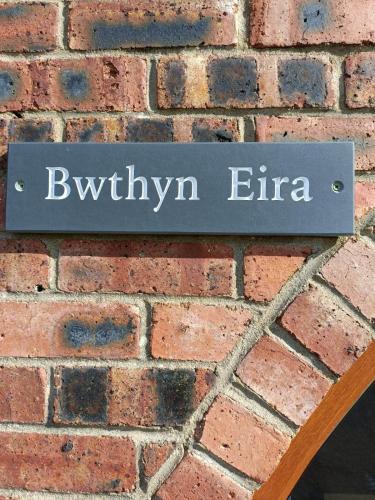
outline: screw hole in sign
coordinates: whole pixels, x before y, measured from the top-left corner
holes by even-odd
[[[342,192],[344,189],[344,184],[340,181],[334,181],[332,185],[332,190],[333,192],[338,193]]]
[[[23,180],[17,180],[15,183],[15,189],[19,192],[23,192],[25,188],[25,185]]]

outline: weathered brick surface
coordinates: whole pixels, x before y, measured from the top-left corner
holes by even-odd
[[[72,142],[173,142],[230,142],[239,141],[240,135],[238,119],[210,117],[186,117],[124,118],[99,118],[90,117],[66,119],[66,140]]]
[[[119,359],[123,359],[137,356],[139,351],[138,343],[139,329],[139,320],[137,307],[116,303],[73,302],[67,301],[61,302],[33,302],[29,303],[21,302],[0,302],[0,330],[1,334],[0,349],[0,356],[41,357],[57,357],[62,356]]]
[[[126,492],[134,489],[136,480],[135,449],[133,442],[126,438],[117,437],[60,435],[33,433],[10,433],[0,433],[0,445],[1,449],[0,460],[0,487],[7,488],[20,488],[31,491],[49,490],[55,492],[71,492],[94,493]]]
[[[50,110],[63,111],[75,110],[80,111],[143,111],[146,107],[146,88],[147,84],[146,61],[142,58],[134,56],[124,56],[122,57],[87,57],[83,59],[51,59],[39,61],[25,62],[0,62],[0,111]]]
[[[235,142],[240,140],[240,132],[238,119],[234,118],[202,117],[191,118],[189,117],[182,117],[178,119],[175,117],[174,124],[174,140],[181,142]]]
[[[37,52],[49,50],[53,50],[57,45],[58,15],[58,10],[57,5],[50,3],[2,3],[0,6],[0,52]]]
[[[70,4],[69,19],[69,43],[71,48],[82,50],[95,50],[140,47],[168,47],[214,45],[230,45],[236,42],[236,28],[235,24],[236,2],[222,2],[218,0],[190,0],[176,4],[166,0],[143,0],[139,2],[121,0],[108,2],[99,1],[89,2],[75,1]]]
[[[375,75],[375,54],[371,53],[360,53],[347,57],[346,62],[345,87],[346,93],[346,103],[349,108],[363,108],[367,107],[371,108],[375,107],[375,92],[373,83]]]
[[[204,428],[200,441],[209,451],[258,482],[263,482],[267,480],[283,454],[289,446],[290,439],[245,408],[226,397],[219,396],[206,414]]]
[[[174,449],[174,443],[151,443],[145,445],[142,452],[142,461],[143,473],[146,479],[151,478],[160,468],[172,453]]]
[[[45,403],[47,375],[44,369],[38,368],[6,367],[2,366],[0,369],[0,421],[5,422],[28,423],[43,423],[45,419]]]
[[[316,287],[311,287],[307,291],[298,296],[282,316],[280,321],[281,325],[298,339],[311,351],[317,354],[323,362],[335,372],[341,374],[345,373],[371,342],[371,338],[369,332],[339,306],[326,294]]]
[[[370,116],[358,116],[348,115],[346,116],[328,116],[310,117],[302,116],[298,117],[286,116],[282,117],[270,116],[260,116],[256,118],[256,135],[257,141],[264,142],[291,142],[306,141],[310,142],[321,141],[353,141],[355,145],[356,170],[371,170],[375,169],[375,119]]]
[[[111,142],[109,143],[122,142],[125,140],[124,126],[122,118],[99,118],[90,117],[86,118],[74,118],[66,120],[66,129],[65,127],[66,139],[69,142]]]
[[[35,88],[33,97],[36,101],[36,107],[41,109],[90,111],[143,111],[146,106],[146,87],[147,81],[145,60],[138,57],[126,56],[128,57],[88,57],[84,59],[51,60],[32,63],[30,69],[34,82],[39,81],[39,86]]]
[[[186,500],[216,500],[220,499],[249,500],[252,498],[252,493],[233,481],[232,479],[224,475],[221,471],[206,463],[194,455],[188,454],[183,459],[164,484],[157,492],[156,498],[162,500],[173,500],[177,499]]]
[[[270,107],[315,107],[328,108],[334,106],[336,99],[332,78],[332,64],[328,57],[303,56],[299,55],[289,56],[260,55],[255,57],[243,54],[234,56],[197,56],[193,57],[167,56],[161,58],[158,65],[157,77],[158,91],[158,105],[162,108],[247,108]]]
[[[15,118],[6,117],[0,119],[0,171],[5,165],[8,143],[27,142],[53,142],[56,138],[56,124],[54,120],[48,119]]]
[[[242,381],[267,401],[280,412],[299,425],[303,424],[319,404],[330,387],[330,382],[310,366],[296,356],[285,347],[265,335],[252,349],[242,362],[237,372]]]
[[[51,120],[17,119],[19,118],[10,120],[8,130],[8,142],[53,142],[55,138],[55,123]]]
[[[203,369],[192,370],[183,368],[171,370],[146,369],[142,370],[128,370],[112,369],[110,374],[111,394],[108,412],[108,420],[111,425],[144,426],[176,426],[184,424],[199,404],[213,384],[215,377],[211,371]]]
[[[254,0],[252,4],[251,17],[251,32],[250,43],[257,46],[264,47],[327,44],[351,44],[374,43],[375,39],[374,25],[375,21],[374,6],[373,0],[362,0],[358,6],[350,0],[333,0],[324,1],[288,0],[283,2],[276,0]]]
[[[355,189],[355,213],[357,220],[367,215],[375,209],[375,182],[364,182],[356,182]]]
[[[233,253],[231,248],[223,244],[171,243],[155,241],[82,241],[66,240],[60,248],[59,279],[59,289],[70,292],[81,291],[90,292],[94,291],[136,293],[154,293],[184,295],[231,295],[232,285]]]
[[[28,63],[24,61],[8,61],[0,60],[0,111],[2,112],[19,111],[31,108],[31,98],[33,83],[29,69]]]
[[[308,257],[313,252],[311,248],[286,245],[282,246],[270,245],[252,245],[245,251],[244,262],[244,284],[245,296],[253,300],[262,302],[272,300],[286,283],[304,263]]]
[[[178,426],[184,424],[209,390],[214,382],[214,376],[211,371],[202,369],[193,370],[189,369],[135,369],[131,370],[111,368],[61,368],[56,371],[55,378],[56,395],[54,421],[59,423],[80,424],[102,424],[138,427],[161,426]]]
[[[375,294],[371,293],[374,287],[375,273],[375,247],[360,240],[359,241],[349,240],[325,266],[322,271],[323,277],[336,288],[341,293],[365,316],[372,321],[375,319]]]
[[[3,240],[0,240],[0,290],[14,292],[32,292],[43,291],[49,287],[48,281],[49,265],[49,254],[47,248],[42,242],[35,240]]]
[[[174,304],[155,304],[153,311],[153,323],[151,335],[151,355],[156,358],[207,361],[222,361],[231,351],[250,325],[252,314],[245,309],[222,306],[215,306],[191,304],[178,305]]]

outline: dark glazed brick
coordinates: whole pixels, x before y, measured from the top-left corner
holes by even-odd
[[[97,134],[99,134],[103,132],[103,126],[101,123],[97,122],[90,127],[89,127],[82,131],[78,133],[79,141],[80,142],[88,142],[93,141]]]
[[[199,122],[195,121],[192,125],[192,134],[194,142],[234,142],[233,132],[229,130],[224,128],[210,128],[202,126]]]
[[[9,17],[11,18],[20,16],[24,14],[26,10],[26,6],[24,5],[14,5],[16,6],[12,6],[4,8],[0,10],[0,18],[3,17]]]
[[[58,373],[55,380],[56,385],[58,386],[54,420],[58,422],[93,423],[105,423],[107,419],[107,396],[106,396],[108,372],[107,368],[62,368]]]
[[[196,378],[194,370],[160,370],[155,373],[156,382],[157,386],[158,402],[156,410],[157,420],[157,425],[180,425],[184,423],[193,411],[193,400],[194,386]]]
[[[177,20],[165,21],[161,21],[154,18],[152,18],[143,23],[134,23],[126,21],[118,24],[108,23],[103,21],[94,23],[92,27],[92,36],[94,49],[112,49],[126,47],[164,47],[195,46],[204,42],[206,36],[210,29],[211,22],[211,18],[203,18],[196,21],[190,21],[187,19],[181,18]]]
[[[300,8],[300,17],[302,29],[306,32],[311,32],[324,30],[327,26],[329,22],[329,14],[327,2],[324,0],[320,0],[318,1],[314,0],[314,1],[302,4]]]
[[[301,98],[305,104],[312,106],[320,105],[324,105],[327,95],[327,86],[325,76],[325,71],[324,62],[312,59],[292,59],[279,62],[278,71],[279,85],[279,89],[281,96],[285,101],[293,104],[296,99]]]
[[[130,119],[127,125],[126,132],[126,139],[130,142],[173,142],[173,123],[172,119]]]
[[[19,82],[19,77],[15,75],[10,72],[4,71],[0,71],[0,101],[4,101],[13,98],[17,93],[17,89]]]
[[[108,319],[102,323],[98,323],[93,326],[86,323],[75,320],[72,320],[67,323],[64,328],[64,335],[66,343],[71,347],[78,348],[87,345],[98,347],[108,345],[114,342],[118,342],[122,341],[135,330],[135,327],[130,319],[127,324],[117,325],[111,320]]]
[[[89,84],[87,75],[84,71],[68,70],[64,70],[61,74],[61,82],[62,88],[64,93],[67,98],[80,100],[85,98],[89,91]]]
[[[207,68],[209,83],[209,93],[211,103],[218,106],[231,104],[234,102],[256,102],[258,98],[257,67],[257,62],[253,59],[234,58],[216,59],[210,61]]]
[[[9,142],[53,142],[53,126],[52,122],[48,121],[41,121],[29,120],[26,119],[22,120],[12,120],[9,126]]]
[[[185,93],[186,75],[186,66],[184,62],[172,60],[167,62],[164,69],[165,73],[165,81],[166,91],[168,95],[170,102],[171,106],[178,106],[182,105]]]

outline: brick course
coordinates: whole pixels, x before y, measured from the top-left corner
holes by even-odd
[[[59,283],[60,289],[69,292],[83,291],[88,292],[98,291],[107,292],[141,293],[175,295],[189,295],[228,296],[232,294],[233,251],[226,245],[191,243],[172,243],[153,241],[146,242],[136,241],[109,241],[105,242],[95,241],[72,241],[65,241],[60,248]]]
[[[306,107],[331,108],[337,103],[333,82],[333,72],[331,60],[326,57],[311,56],[304,57],[300,55],[289,56],[260,55],[255,57],[243,54],[229,57],[205,56],[194,57],[166,56],[161,58],[158,64],[157,78],[158,90],[158,104],[160,108],[190,109],[209,108],[241,109],[269,107],[287,107],[302,108]]]

